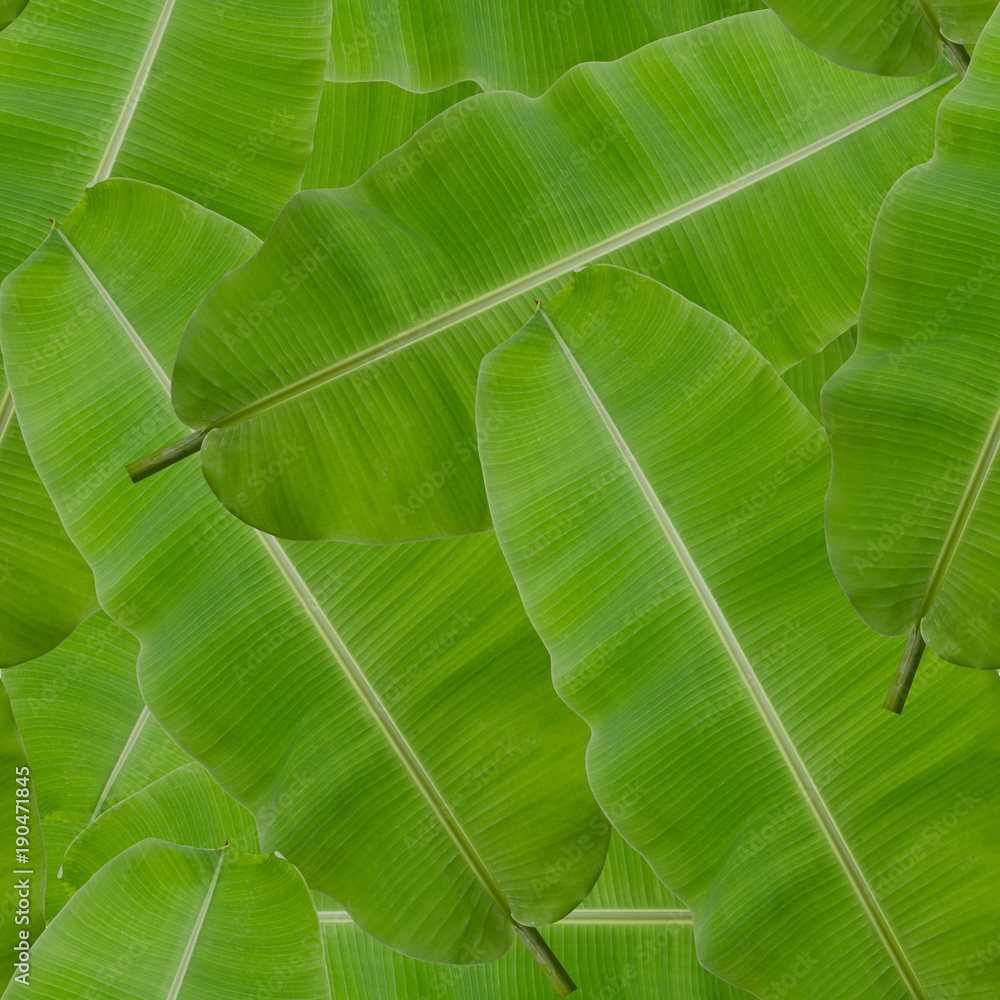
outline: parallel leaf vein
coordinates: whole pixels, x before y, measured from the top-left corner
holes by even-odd
[[[663,533],[681,565],[747,690],[752,701],[840,864],[852,888],[897,967],[912,996],[918,1000],[929,999],[901,943],[896,936],[812,777],[755,672],[751,663],[691,554],[636,458],[584,372],[548,315],[542,309],[541,314],[643,494]]]
[[[516,928],[521,927],[514,918],[510,905],[485,861],[478,853],[441,794],[371,686],[360,667],[321,608],[299,572],[275,538],[253,529],[268,554],[277,565],[286,581],[357,693],[362,703],[379,726],[416,785],[503,917]],[[128,320],[80,254],[59,230],[64,242],[106,303],[137,351],[160,383],[169,399],[170,381]]]
[[[241,407],[208,425],[208,429],[222,428],[249,418],[320,387],[330,381],[381,359],[585,265],[729,197],[812,156],[915,102],[954,79],[952,74],[835,132],[683,204],[595,243],[550,264],[377,343]]]
[[[109,177],[145,87],[175,4],[175,0],[165,0],[163,7],[117,120],[116,124],[97,169],[92,183],[97,183]]]

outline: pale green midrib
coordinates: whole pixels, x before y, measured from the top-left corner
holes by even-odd
[[[672,910],[668,909],[593,909],[581,908],[570,913],[555,924],[546,926],[558,926],[570,924],[581,925],[693,925],[693,917],[690,911],[681,909]],[[345,911],[318,911],[317,915],[320,923],[353,924],[353,918]]]
[[[361,700],[420,791],[497,908],[507,921],[514,922],[510,905],[485,861],[481,858],[439,791],[389,714],[356,661],[323,611],[296,568],[276,539],[257,530],[257,535],[283,574],[290,587]]]
[[[698,567],[630,448],[572,353],[545,311],[541,309],[541,314],[643,494],[672,550],[680,563],[748,692],[767,729],[842,868],[851,887],[897,967],[906,986],[916,1000],[930,1000],[901,944],[892,929],[813,779],[761,684],[748,658]]]
[[[4,391],[2,398],[0,398],[0,446],[2,444],[12,420],[14,412],[14,403],[9,385]]]
[[[969,520],[974,510],[1000,447],[1000,408],[995,413],[989,433],[975,464],[951,524],[943,542],[916,615],[916,623],[918,627],[921,621],[929,612],[942,587]]]
[[[136,745],[151,714],[149,709],[145,704],[115,764],[103,789],[87,825],[93,824],[100,814],[104,804],[131,753]]]
[[[221,850],[217,863],[204,900],[186,946],[166,1000],[177,1000],[207,914],[226,855],[225,850]]]
[[[138,69],[94,177],[93,183],[98,183],[108,178],[123,144],[125,136],[148,79],[150,72],[175,4],[175,0],[165,0],[164,4]]]
[[[165,390],[170,394],[170,381],[161,367],[96,275],[60,227],[56,231],[75,259],[108,307]]]
[[[252,529],[285,578],[292,592],[299,601],[375,721],[383,731],[392,747],[491,899],[504,918],[513,925],[517,923],[512,914],[511,907],[485,862],[478,854],[431,780],[364,676],[356,662],[325,615],[287,555],[273,537]],[[64,242],[86,275],[98,291],[140,355],[162,386],[170,401],[170,383],[164,372],[122,312],[91,269],[59,229]]]
[[[605,239],[431,319],[354,354],[241,407],[206,425],[207,430],[220,429],[247,419],[315,389],[334,379],[372,363],[442,331],[632,243],[716,203],[796,164],[913,103],[954,79],[953,74],[807,146],[653,218]]]

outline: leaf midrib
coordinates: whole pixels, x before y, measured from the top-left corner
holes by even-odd
[[[107,799],[125,764],[135,747],[147,722],[151,715],[149,708],[143,704],[142,710],[122,749],[96,804],[87,826],[93,824],[98,818]]]
[[[177,1000],[181,989],[203,926],[226,856],[226,849],[219,851],[219,857],[203,902],[193,927],[166,1000]]]
[[[904,108],[952,81],[956,74],[950,75],[827,136],[683,204],[554,262],[354,354],[232,411],[205,426],[209,430],[220,429],[250,418],[316,389],[332,380],[354,371],[436,334],[630,244],[716,203],[796,164]]]
[[[602,401],[547,313],[540,309],[542,316],[631,473],[718,635],[764,724],[827,840],[852,889],[898,969],[905,984],[915,1000],[930,1000],[901,943],[894,933],[827,805],[755,672],[753,666],[689,551],[640,465]]]
[[[299,572],[276,539],[255,529],[246,528],[253,532],[278,568],[293,594],[305,611],[322,639],[354,688],[360,700],[380,729],[491,900],[507,923],[517,926],[510,904],[485,861],[479,854],[414,752],[367,680],[358,664],[321,608]],[[99,279],[63,232],[58,228],[62,240],[121,326],[135,349],[161,385],[170,401],[170,382],[163,370]]]
[[[175,5],[175,0],[164,0],[163,6],[135,76],[99,164],[92,183],[99,183],[109,177],[122,146],[127,132],[144,89]]]
[[[943,541],[916,614],[915,624],[919,628],[921,621],[930,611],[944,583],[969,521],[978,501],[1000,447],[1000,406],[995,413],[989,432],[967,482],[955,514]]]

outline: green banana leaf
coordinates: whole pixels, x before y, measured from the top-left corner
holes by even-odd
[[[142,998],[237,1000],[264,996],[276,1000],[331,1000],[321,938],[313,904],[302,878],[290,864],[275,856],[240,855],[229,849],[201,850],[145,839],[105,866],[77,893],[31,948],[30,971],[23,981],[16,978],[4,994],[5,1000],[126,1000]]]
[[[5,281],[0,298],[4,357],[29,449],[61,514],[93,566],[104,606],[140,639],[139,678],[148,705],[170,736],[256,817],[264,850],[278,850],[301,869],[311,887],[335,897],[364,928],[396,948],[421,958],[454,962],[485,961],[505,953],[516,933],[540,948],[530,924],[550,923],[580,904],[600,872],[607,841],[589,829],[598,812],[583,769],[587,728],[555,697],[547,654],[528,622],[493,534],[432,544],[376,548],[339,544],[282,544],[241,524],[218,506],[196,467],[134,487],[123,470],[128,456],[177,430],[165,374],[185,320],[205,291],[258,244],[248,232],[160,188],[129,181],[109,181],[90,189],[81,205],[29,261]],[[56,366],[37,363],[83,304],[93,307]],[[123,259],[134,262],[144,277],[111,295],[107,289]],[[86,498],[74,503],[83,482],[91,485]],[[566,859],[556,879],[544,875]]]
[[[697,961],[690,913],[655,877],[642,859],[614,834],[605,868],[589,898],[562,922],[546,929],[546,934],[579,972],[580,996],[597,1000],[627,995],[632,1000],[750,1000],[749,995],[710,976]],[[550,1000],[552,989],[523,951],[513,951],[495,964],[465,967],[424,964],[394,953],[360,931],[342,911],[319,911],[333,996],[337,998],[395,997],[402,1000],[494,1000],[499,996],[526,1000]]]
[[[5,378],[0,368],[0,543],[0,667],[10,667],[48,652],[98,608],[92,572],[68,537],[45,489],[41,483],[27,453]]]
[[[248,811],[223,792],[201,765],[193,762],[175,769],[114,805],[83,830],[66,850],[60,877],[71,894],[76,891],[107,862],[142,840],[154,838],[189,847],[210,848],[228,842],[237,853],[259,854],[260,848],[255,822]]]
[[[563,72],[581,61],[622,56],[643,44],[736,14],[765,7],[755,0],[659,0],[652,11],[647,3],[614,7],[614,29],[587,36],[598,22],[604,29],[610,13],[607,0],[585,4],[570,1],[570,8],[538,12],[533,4],[512,5],[504,0],[501,11],[488,10],[495,5],[430,5],[419,0],[407,4],[408,21],[396,21],[395,30],[385,34],[378,26],[387,15],[385,0],[376,0],[363,12],[337,8],[329,78],[371,82],[327,82],[319,108],[313,150],[302,183],[302,190],[349,186],[383,156],[407,142],[420,127],[460,100],[484,92],[475,79],[507,81],[490,89],[512,89],[526,93],[540,93]],[[413,92],[415,79],[453,78],[456,82],[429,92]],[[500,61],[499,73],[487,69],[482,60]],[[502,30],[504,45],[497,45],[497,31]],[[384,80],[406,80],[402,87]],[[573,43],[567,46],[567,30]]]
[[[330,17],[330,0],[297,0],[292,14],[284,0],[253,0],[252,4],[206,3],[201,0],[107,0],[97,9],[90,0],[32,0],[21,16],[0,36],[0,90],[4,95],[0,124],[3,241],[0,245],[0,278],[22,262],[47,235],[53,217],[61,221],[91,183],[110,177],[130,177],[166,186],[263,234],[283,204],[297,188],[308,156],[327,57]],[[137,279],[127,269],[117,276],[123,284]]]
[[[185,332],[174,370],[174,404],[183,422],[202,430],[165,454],[132,464],[137,479],[200,447],[205,476],[226,507],[257,528],[285,537],[390,542],[482,531],[491,525],[474,448],[474,381],[480,358],[528,318],[538,288],[556,288],[574,268],[595,257],[630,265],[673,283],[737,326],[779,368],[819,350],[857,318],[869,232],[885,192],[905,167],[927,156],[931,118],[951,79],[942,70],[916,81],[882,80],[834,68],[794,41],[768,11],[731,18],[646,47],[617,63],[576,68],[537,101],[510,94],[483,94],[451,107],[347,190],[300,192],[282,212],[260,254],[221,282],[201,304]],[[299,448],[294,468],[274,477],[284,447]]]
[[[325,85],[318,110],[313,150],[306,167],[301,186],[303,190],[344,187],[353,183],[377,161],[409,140],[417,130],[446,109],[466,98],[482,93],[482,89],[473,82],[460,83],[429,93],[414,93],[385,82],[357,83],[329,83]]]
[[[137,641],[100,611],[49,654],[2,673],[30,762],[46,847],[48,874],[44,908],[50,921],[69,897],[59,877],[63,856],[71,841],[110,808],[190,760],[164,733],[144,704],[136,680]]]
[[[27,0],[0,0],[0,31],[5,28],[16,19],[25,7]]]
[[[821,351],[805,359],[782,373],[782,379],[816,419],[822,422],[821,403],[821,392],[824,385],[844,364],[855,350],[857,339],[857,327],[854,326],[828,345]]]
[[[836,63],[855,70],[893,76],[915,75],[928,71],[941,55],[940,23],[928,0],[838,0],[818,4],[812,0],[767,0],[768,6],[779,15],[789,31],[814,50]],[[968,0],[963,0],[952,7],[970,6]]]
[[[3,950],[4,961],[0,971],[0,990],[4,987],[36,937],[42,932],[45,923],[46,853],[39,816],[36,784],[12,710],[8,694],[0,683],[0,767],[3,775],[2,788],[5,804],[0,830],[4,852],[5,869],[0,896],[0,946]]]
[[[873,237],[869,281],[862,310],[857,352],[824,390],[824,409],[833,448],[833,475],[827,505],[827,534],[835,572],[855,608],[868,624],[885,635],[911,633],[912,642],[886,706],[899,710],[924,642],[948,661],[976,668],[1000,668],[1000,606],[995,582],[1000,481],[993,463],[1000,434],[997,385],[1000,367],[995,335],[1000,315],[1000,229],[996,210],[1000,156],[1000,17],[995,16],[982,36],[966,80],[942,106],[934,160],[908,173],[892,191]]]
[[[587,268],[518,334],[484,360],[478,394],[479,416],[490,431],[481,448],[496,530],[533,622],[551,651],[559,694],[591,725],[588,770],[596,796],[621,833],[693,912],[699,958],[711,972],[758,995],[810,1000],[917,1000],[995,997],[1000,989],[1000,964],[973,968],[972,957],[990,945],[1000,913],[1000,842],[1000,677],[982,673],[957,686],[940,660],[922,679],[926,696],[905,721],[871,705],[883,669],[899,652],[900,642],[874,634],[852,612],[828,566],[822,520],[829,465],[826,435],[761,357],[730,327],[657,283],[618,268]]]
[[[366,0],[360,3],[335,3],[328,79],[340,82],[389,81],[410,91],[431,91],[464,81],[475,81],[486,90],[511,90],[534,96],[544,92],[561,75],[578,63],[614,60],[664,36],[673,35],[728,16],[762,8],[760,0],[567,0],[542,6],[534,0],[483,0],[475,4],[457,0]]]

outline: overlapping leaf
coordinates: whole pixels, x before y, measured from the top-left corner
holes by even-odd
[[[844,364],[854,351],[857,341],[857,327],[854,326],[828,345],[821,351],[805,359],[781,374],[783,380],[818,421],[822,421],[821,402],[821,393],[824,385]]]
[[[562,922],[546,929],[546,934],[576,972],[582,996],[598,998],[627,996],[632,1000],[750,1000],[749,995],[712,977],[697,962],[690,912],[654,877],[648,866],[617,837],[613,835],[604,872],[588,899]],[[505,996],[521,1000],[551,1000],[552,990],[522,950],[513,951],[498,962],[483,966],[460,967],[423,964],[391,952],[360,931],[342,912],[320,911],[333,997],[396,997],[400,1000],[493,1000]]]
[[[790,31],[815,50],[835,62],[852,69],[881,74],[905,76],[925,72],[939,58],[943,48],[959,66],[968,65],[968,55],[959,47],[964,43],[975,43],[995,8],[993,0],[844,0],[819,4],[804,0],[767,0],[768,4],[782,19]]]
[[[410,91],[430,91],[465,81],[475,81],[487,90],[512,90],[534,96],[548,88],[560,75],[581,62],[615,60],[650,42],[732,15],[762,8],[760,0],[567,0],[547,5],[530,0],[482,0],[476,4],[456,0],[362,0],[356,3],[335,4],[328,79],[342,82],[389,81]]]
[[[4,95],[0,119],[0,140],[5,152],[0,181],[3,192],[0,278],[24,260],[49,232],[51,217],[61,221],[82,195],[86,185],[110,177],[130,177],[166,186],[263,234],[288,196],[296,190],[307,159],[326,62],[330,19],[330,0],[301,0],[291,7],[281,0],[205,3],[200,0],[108,0],[97,9],[89,0],[32,0],[21,16],[0,35],[0,88]],[[140,277],[125,266],[115,280],[124,285]]]
[[[192,762],[175,769],[108,809],[80,833],[67,849],[60,878],[70,891],[77,890],[106,863],[136,843],[152,837],[188,847],[211,848],[229,844],[236,853],[260,853],[255,822],[247,811],[222,791],[201,765]]]
[[[506,952],[520,923],[550,923],[580,903],[599,872],[605,845],[598,836],[578,843],[598,813],[583,770],[586,727],[561,704],[551,688],[547,655],[526,617],[493,535],[406,547],[282,544],[241,524],[218,507],[195,466],[135,488],[123,470],[128,456],[177,431],[165,375],[184,321],[202,293],[257,245],[251,234],[161,189],[125,180],[90,188],[80,208],[2,288],[4,356],[30,449],[61,514],[95,569],[102,601],[140,639],[139,677],[148,704],[168,733],[256,816],[263,848],[278,850],[302,870],[310,885],[338,899],[363,927],[402,951],[442,961],[485,961]],[[95,307],[56,365],[35,361],[83,302]],[[111,296],[107,290],[123,260],[139,262],[144,278]],[[283,464],[270,474],[289,475],[300,458],[291,441]],[[560,877],[550,883],[543,876],[559,862]]]
[[[300,193],[284,209],[260,254],[220,283],[200,306],[187,329],[175,367],[174,400],[179,416],[192,427],[209,428],[201,452],[206,478],[227,507],[249,523],[283,536],[391,542],[484,530],[489,518],[474,449],[473,387],[479,359],[529,316],[536,288],[557,286],[573,268],[595,257],[628,264],[669,281],[730,320],[780,368],[820,349],[857,318],[869,230],[884,193],[903,168],[927,155],[931,117],[950,80],[944,70],[919,80],[891,81],[850,73],[824,62],[794,41],[768,11],[733,18],[651,45],[616,63],[576,68],[539,100],[491,93],[466,100],[446,111],[347,190]],[[300,449],[295,466],[279,478],[266,474],[286,446]]]
[[[98,608],[92,573],[68,537],[51,502],[28,457],[5,378],[0,370],[0,561],[0,667],[8,667],[47,653]]]
[[[102,612],[93,616],[63,643],[47,655],[4,672],[3,677],[29,758],[47,850],[48,876],[45,901],[48,920],[55,916],[68,897],[59,875],[66,847],[77,835],[112,806],[190,760],[164,733],[144,704],[136,680],[137,641]]]
[[[1000,435],[1000,361],[996,333],[1000,313],[1000,216],[996,211],[1000,162],[1000,18],[994,17],[979,43],[967,78],[942,107],[934,160],[906,175],[892,191],[873,238],[869,281],[861,315],[858,351],[824,390],[824,413],[830,426],[834,469],[827,509],[828,539],[835,572],[856,609],[872,627],[886,634],[912,633],[919,647],[925,640],[940,657],[971,667],[1000,668],[1000,607],[996,586],[1000,484],[994,461]]]
[[[220,1000],[265,996],[280,1000],[329,1000],[330,994],[316,914],[304,882],[292,866],[278,857],[241,855],[229,850],[201,850],[145,839],[103,867],[68,904],[32,947],[29,972],[23,981],[15,979],[4,996],[9,1000],[94,1000],[131,1000],[138,996],[184,1000],[211,996]]]
[[[976,673],[960,686],[940,660],[923,676],[924,696],[904,722],[879,712],[872,698],[901,644],[866,629],[846,602],[828,565],[822,520],[829,466],[826,436],[770,368],[731,328],[655,282],[616,268],[588,268],[519,334],[484,360],[477,405],[489,438],[480,443],[496,530],[534,623],[550,649],[557,689],[593,728],[587,767],[596,795],[622,833],[693,911],[700,959],[711,971],[758,994],[809,1000],[993,997],[1000,988],[1000,965],[971,966],[969,958],[989,944],[1000,907],[995,889],[1000,859],[994,831],[1000,816],[998,745],[1000,679]]]
[[[478,85],[470,82],[460,83],[428,93],[414,93],[385,82],[366,83],[326,83],[318,110],[313,152],[309,159],[301,185],[303,190],[349,186],[381,158],[405,143],[424,125],[441,112],[462,100],[483,92]]]

